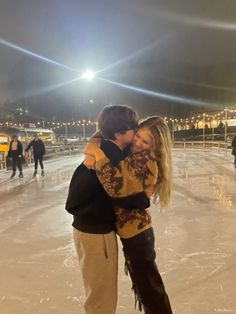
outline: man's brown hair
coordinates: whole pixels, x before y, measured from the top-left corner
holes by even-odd
[[[100,113],[98,119],[98,126],[104,138],[114,140],[115,138],[115,133],[119,132],[122,133],[126,132],[128,130],[132,130],[137,128],[138,126],[138,116],[136,112],[131,108],[129,106],[121,105],[109,105],[104,107],[102,111]]]

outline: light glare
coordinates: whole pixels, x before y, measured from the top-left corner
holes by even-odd
[[[89,81],[92,81],[95,75],[95,73],[90,70],[87,70],[82,76],[83,78]]]

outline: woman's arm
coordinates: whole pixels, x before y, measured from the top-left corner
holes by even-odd
[[[102,150],[96,149],[95,153],[96,165],[96,173],[101,183],[109,196],[118,198],[135,194],[143,191],[147,188],[155,185],[157,177],[158,172],[157,165],[155,159],[151,158],[150,154],[146,151],[139,153],[133,153],[120,162],[117,167],[113,166]]]

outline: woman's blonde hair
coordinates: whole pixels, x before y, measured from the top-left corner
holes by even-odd
[[[164,119],[158,116],[152,116],[144,120],[139,124],[139,128],[148,128],[153,136],[153,141],[154,141],[152,150],[155,156],[158,168],[158,175],[156,183],[154,187],[154,201],[155,203],[158,197],[159,202],[161,209],[167,207],[170,201],[171,194],[172,176],[172,169],[171,146],[171,138],[169,129]]]

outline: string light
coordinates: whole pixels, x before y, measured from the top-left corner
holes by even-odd
[[[179,118],[179,119],[172,117],[167,118],[166,115],[164,118],[166,122],[166,123],[170,123],[173,124],[173,122],[180,126],[189,126],[189,123],[199,123],[200,121],[204,121],[210,123],[216,124],[220,121],[225,121],[226,119],[226,113],[230,114],[227,116],[227,121],[228,120],[236,119],[236,109],[226,108],[222,111],[211,113],[206,113],[193,115],[189,118]],[[62,128],[66,126],[92,126],[96,125],[96,122],[89,119],[90,120],[84,119],[81,120],[69,121],[58,122],[60,121],[55,122],[54,120],[53,122],[47,121],[37,121],[35,124],[39,127],[44,125],[45,123],[47,126],[47,128],[51,128],[58,129]],[[2,122],[1,121],[0,126],[6,126],[23,127],[23,123],[17,123],[9,121],[5,121],[7,122]]]

